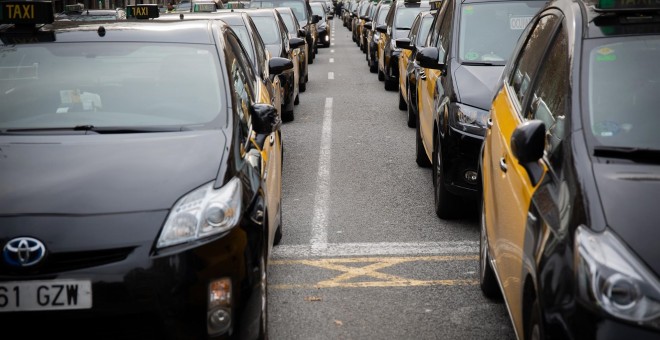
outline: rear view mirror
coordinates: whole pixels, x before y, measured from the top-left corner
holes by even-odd
[[[318,15],[313,15],[312,19],[312,23],[314,24],[318,23],[321,19],[322,18]]]
[[[517,127],[513,132],[511,138],[511,150],[513,154],[518,160],[521,165],[526,169],[533,185],[537,184],[543,173],[543,168],[538,164],[538,160],[542,158],[545,150],[545,141],[546,131],[545,124],[540,120],[532,120],[524,123]]]
[[[298,37],[303,38],[307,37],[306,36],[306,31],[303,29],[299,29],[298,32]]]
[[[378,32],[386,34],[387,32],[387,25],[380,25],[376,27],[376,31],[378,31]]]
[[[253,130],[258,134],[269,134],[279,130],[281,126],[281,119],[278,113],[276,108],[272,105],[268,104],[262,104],[259,103],[251,105],[250,110],[251,117]]]
[[[415,46],[413,45],[411,45],[411,43],[410,39],[406,37],[407,38],[400,38],[395,40],[396,47],[413,51],[415,50]]]
[[[364,23],[363,27],[369,30],[372,30],[372,24],[371,22],[367,22],[365,23]]]
[[[285,71],[293,68],[293,64],[291,60],[284,58],[278,57],[274,57],[268,60],[269,74],[272,76],[280,74]],[[295,37],[291,39],[296,39]]]
[[[425,47],[418,51],[415,57],[416,60],[420,66],[420,67],[439,70],[444,74],[446,69],[446,65],[442,62],[439,61],[439,53],[438,48],[434,47]]]
[[[295,49],[305,45],[305,40],[304,40],[300,38],[290,38],[289,41],[289,45],[291,49]]]

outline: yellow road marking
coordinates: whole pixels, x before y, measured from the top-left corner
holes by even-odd
[[[420,262],[461,261],[478,260],[478,256],[469,255],[467,256],[438,256],[404,257],[366,258],[342,258],[309,260],[305,259],[295,260],[274,260],[269,263],[273,265],[294,265],[299,264],[343,272],[341,274],[329,280],[322,281],[315,284],[272,284],[268,287],[275,289],[309,289],[332,288],[354,288],[377,287],[405,287],[443,285],[447,286],[466,285],[476,285],[479,281],[470,279],[456,280],[423,280],[409,279],[395,275],[383,273],[378,271],[401,263]],[[346,282],[357,277],[369,277],[383,281],[355,282]],[[354,267],[343,265],[348,263],[370,263],[362,267]]]

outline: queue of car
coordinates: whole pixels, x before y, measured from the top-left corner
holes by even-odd
[[[653,237],[658,218],[657,203],[660,199],[660,135],[655,131],[660,122],[655,110],[660,103],[660,68],[656,66],[660,51],[660,5],[652,1],[603,0],[437,0],[417,11],[414,19],[397,21],[396,11],[424,1],[379,0],[375,7],[387,10],[387,20],[381,21],[378,8],[365,21],[364,28],[376,31],[367,35],[367,64],[389,90],[396,88],[386,81],[398,80],[399,109],[408,112],[407,125],[416,129],[415,160],[420,167],[432,167],[435,213],[442,219],[455,218],[470,210],[463,207],[475,205],[480,223],[479,280],[484,296],[505,302],[517,339],[660,339],[660,252]],[[344,3],[344,16],[353,16],[362,3],[350,1]],[[397,27],[410,30],[397,35]],[[356,28],[345,21],[348,30]]]
[[[292,119],[301,81],[308,82],[306,29],[289,32],[279,9],[223,10],[193,0],[187,12],[161,13],[157,5],[134,5],[125,7],[125,17],[88,20],[72,17],[87,15],[85,10],[55,15],[51,1],[8,1],[0,3],[0,128],[0,247],[0,327],[9,334],[26,331],[24,327],[39,319],[39,327],[31,327],[29,338],[63,335],[72,338],[117,339],[139,338],[180,339],[267,339],[267,293],[268,263],[274,246],[282,239],[282,120]],[[303,1],[300,6],[307,14],[306,27],[314,20]],[[287,8],[295,23],[300,20],[295,12]]]

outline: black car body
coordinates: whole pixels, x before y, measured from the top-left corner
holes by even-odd
[[[299,48],[305,44],[305,41],[299,38],[289,38],[289,34],[287,29],[280,14],[273,8],[265,9],[248,9],[244,10],[251,17],[261,36],[267,49],[272,57],[279,57],[291,60],[298,65],[298,57],[294,53],[295,49]],[[298,84],[299,80],[298,67],[284,72],[278,76],[283,90],[282,115],[283,120],[290,121],[294,119],[294,106],[299,102],[299,89]]]
[[[656,243],[660,194],[660,139],[657,132],[659,96],[660,27],[657,2],[602,1],[598,2],[559,0],[550,2],[527,26],[499,82],[497,94],[493,101],[492,125],[487,134],[482,161],[486,221],[482,218],[480,275],[483,292],[489,297],[502,292],[517,335],[523,339],[538,333],[537,339],[660,339],[657,308],[660,294],[660,251]],[[503,202],[511,204],[506,213],[520,222],[509,224],[502,214]],[[505,198],[514,192],[527,198],[519,202]],[[506,181],[518,185],[501,185]],[[510,246],[497,249],[497,244]]]
[[[430,9],[430,5],[428,1],[417,1],[395,1],[390,8],[386,17],[385,24],[377,26],[375,29],[381,33],[383,55],[379,56],[378,65],[379,78],[383,79],[386,90],[397,90],[399,78],[398,65],[398,59],[401,52],[400,48],[396,47],[396,39],[408,36],[413,20],[419,12]]]
[[[419,73],[420,69],[415,60],[416,52],[424,47],[435,15],[437,11],[422,11],[414,21],[408,37],[396,39],[396,43],[399,48],[410,51],[407,57],[406,67],[404,71],[400,66],[399,72],[406,75],[400,78],[399,87],[399,109],[407,111],[407,125],[414,128],[417,120],[417,79],[420,75]],[[407,54],[404,50],[401,55],[402,57]],[[400,65],[404,65],[403,60],[400,60]]]
[[[378,3],[376,2],[370,2],[367,10],[365,15],[360,17],[362,21],[362,25],[359,38],[358,45],[362,51],[366,54],[368,49],[367,44],[368,39],[367,38],[371,31],[365,24],[371,23],[375,14]]]
[[[327,11],[325,3],[316,1],[310,3],[310,7],[314,16],[318,16],[320,19],[316,25],[318,37],[317,44],[326,47],[330,47],[331,29],[330,20],[331,18]]]
[[[266,266],[273,237],[272,221],[266,221],[265,187],[260,173],[261,155],[253,145],[279,129],[280,121],[273,105],[255,104],[254,89],[257,85],[246,52],[232,29],[220,21],[161,22],[139,21],[80,23],[52,22],[51,2],[2,2],[4,14],[9,6],[21,6],[36,14],[30,23],[2,25],[0,68],[21,74],[1,77],[0,146],[3,161],[0,165],[0,245],[4,254],[0,263],[1,319],[3,331],[18,335],[29,327],[29,338],[53,337],[111,339],[146,338],[175,339],[230,338],[256,338],[266,336]],[[273,59],[270,72],[277,73],[293,66],[285,59]],[[133,15],[158,12],[157,6],[132,6]]]
[[[376,73],[378,70],[378,42],[381,36],[380,32],[376,31],[375,27],[385,24],[385,19],[389,10],[390,5],[390,1],[381,0],[377,5],[371,21],[364,24],[367,31],[366,58],[371,73]]]
[[[544,4],[542,0],[522,1],[497,0],[493,1],[473,0],[460,1],[454,0],[444,0],[429,34],[427,46],[417,53],[416,59],[420,67],[427,68],[440,74],[433,82],[428,74],[419,77],[418,84],[433,88],[433,93],[418,93],[420,101],[432,103],[418,110],[418,141],[417,156],[431,161],[435,191],[435,207],[437,215],[442,218],[455,217],[463,197],[474,202],[479,197],[480,184],[477,165],[479,152],[487,126],[488,112],[500,75],[526,22],[537,13]]]
[[[318,50],[317,44],[318,38],[317,39],[318,34],[316,26],[317,22],[321,19],[313,16],[309,3],[305,0],[254,0],[250,2],[249,8],[266,8],[289,7],[292,9],[299,23],[300,27],[305,30],[305,34],[304,38],[309,49],[308,58],[308,64],[312,64]]]
[[[289,36],[289,39],[300,37],[304,37],[304,30],[302,31],[293,11],[288,7],[278,7],[276,9],[280,14],[287,28]],[[293,50],[298,55],[299,67],[299,91],[303,93],[306,89],[306,84],[308,80],[308,60],[309,48],[305,40],[305,45]]]

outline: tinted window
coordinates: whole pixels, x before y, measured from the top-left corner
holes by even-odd
[[[417,37],[416,44],[419,45],[424,45],[425,42],[429,34],[431,25],[432,25],[433,20],[433,16],[428,15],[423,18],[417,33]]]
[[[254,50],[250,47],[252,46],[252,42],[247,29],[245,26],[232,26],[232,27],[234,31],[237,35],[240,41],[243,45],[248,53],[249,56],[252,61],[256,60],[255,59]]]
[[[414,20],[418,13],[431,7],[428,6],[420,6],[418,7],[402,7],[397,10],[395,21],[395,25],[397,29],[410,29]]]
[[[381,25],[385,24],[386,16],[389,10],[390,6],[382,6],[379,11],[377,15],[378,16],[376,21],[377,25]]]
[[[312,14],[320,16],[323,19],[325,16],[325,12],[322,5],[317,3],[314,3],[310,4],[312,10]]]
[[[223,112],[223,94],[220,68],[216,50],[213,46],[191,44],[125,43],[89,43],[18,45],[0,50],[0,128],[22,128],[73,127],[78,125],[111,126],[138,126],[203,124],[218,118]]]
[[[252,16],[252,19],[260,34],[264,44],[281,44],[281,38],[278,27],[274,17]]]
[[[284,12],[280,12],[280,16],[282,17],[283,21],[286,26],[288,31],[291,32],[296,32],[296,28],[294,22],[294,20],[290,13]]]

